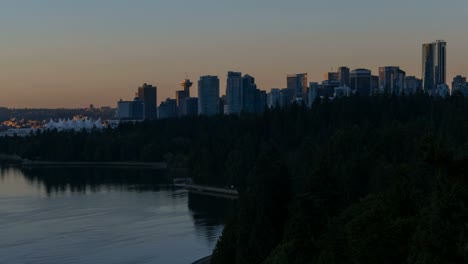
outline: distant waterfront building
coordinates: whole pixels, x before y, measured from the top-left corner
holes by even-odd
[[[138,88],[138,97],[143,101],[145,108],[145,119],[152,120],[156,120],[157,118],[157,87],[150,85],[145,83],[144,85]]]
[[[436,96],[438,96],[444,98],[449,95],[450,95],[450,90],[448,86],[449,85],[443,84],[439,85],[438,85],[436,89],[435,88],[431,94],[431,95]]]
[[[370,96],[374,96],[382,92],[379,87],[379,76],[373,75],[371,77],[371,83]]]
[[[193,98],[190,97],[190,88],[192,87],[193,83],[188,79],[184,79],[180,84],[180,86],[184,89],[182,90],[176,91],[176,98],[178,110],[178,116],[196,115],[198,111],[198,105],[197,107],[197,111],[193,112]]]
[[[220,101],[219,94],[219,87],[220,85],[218,76],[202,76],[198,82],[198,96],[199,94],[198,103],[198,111],[199,115],[206,115],[210,116],[220,114],[219,105]]]
[[[194,116],[198,115],[198,98],[192,97],[185,99],[185,107],[181,115],[184,116]]]
[[[254,113],[258,113],[259,114],[264,112],[267,106],[267,92],[263,90],[256,89],[255,92],[256,92],[255,101],[255,106]]]
[[[414,94],[420,91],[422,91],[422,80],[417,78],[414,76],[407,76],[405,82],[405,93],[408,94]]]
[[[352,92],[350,87],[346,86],[339,86],[334,89],[334,96],[335,98],[340,97],[347,97],[351,96]]]
[[[371,71],[367,69],[357,69],[350,72],[350,87],[353,92],[358,94],[362,96],[368,96],[374,94],[372,93],[373,85],[372,86],[373,80],[371,72]]]
[[[335,79],[336,80],[331,79],[333,80],[327,80],[323,81],[319,88],[318,86],[317,92],[319,97],[321,97],[325,98],[325,97],[329,98],[333,97],[335,92],[335,88],[339,87],[341,83],[340,81]]]
[[[290,88],[282,88],[281,91],[283,106],[288,106],[292,104],[295,100],[295,96],[296,92],[294,89]]]
[[[121,99],[117,104],[117,113],[116,115],[117,119],[124,121],[127,120],[144,120],[145,118],[145,106],[143,101],[138,97],[137,97],[132,101],[124,101]]]
[[[257,112],[259,96],[259,91],[255,82],[255,78],[247,74],[242,78],[242,111],[246,112],[247,113],[253,113]]]
[[[465,93],[464,93],[467,87],[466,77],[462,77],[461,75],[457,75],[457,76],[453,78],[452,85],[452,94],[454,94],[456,92],[462,92],[465,96]]]
[[[309,87],[308,100],[309,106],[313,106],[312,105],[315,101],[318,96],[318,91],[320,88],[320,84],[316,82],[310,82]]]
[[[293,90],[294,92],[294,100],[297,102],[306,101],[307,99],[307,92],[308,88],[307,73],[302,73],[300,74],[288,74],[287,77],[287,88]]]
[[[423,44],[422,49],[422,71],[423,87],[425,92],[431,93],[432,90],[436,89],[438,85],[446,84],[446,47],[447,43],[442,40],[435,41],[437,42]]]
[[[324,80],[333,81],[339,81],[339,73],[337,72],[329,72],[324,74]]]
[[[399,95],[403,93],[405,86],[405,81],[406,73],[398,67],[394,66],[389,66],[385,67],[379,67],[379,86],[380,92],[391,94]]]
[[[190,79],[185,78],[187,79],[184,79],[180,84],[180,85],[183,89],[183,90],[185,93],[185,97],[188,98],[190,97],[190,88],[191,88],[193,84],[190,80]]]
[[[180,107],[180,106],[186,98],[187,98],[186,93],[184,90],[180,90],[176,91],[176,101],[178,106]]]
[[[53,130],[55,129],[59,131],[80,131],[84,130],[89,131],[95,129],[101,130],[105,127],[101,119],[94,121],[91,119],[85,118],[81,118],[83,119],[63,120],[60,119],[56,122],[51,119],[48,123],[44,125],[43,130]],[[35,132],[38,129],[32,129],[28,128],[22,130],[23,131],[27,131],[27,130]],[[17,130],[17,131],[21,131],[21,130]]]
[[[158,109],[158,119],[163,119],[174,118],[178,116],[177,100],[176,99],[172,99],[168,98],[165,101],[161,102],[161,103]]]
[[[340,85],[342,86],[346,86],[350,87],[350,69],[347,67],[339,67],[338,72],[338,81],[340,81]]]
[[[224,95],[219,98],[219,103],[218,108],[219,106],[219,114],[224,115],[226,115],[228,112],[227,104],[226,95]]]
[[[228,74],[226,86],[226,106],[227,110],[226,114],[239,114],[242,110],[243,88],[242,84],[243,84],[242,72],[234,72],[230,71]]]
[[[279,107],[283,107],[281,92],[282,91],[278,88],[272,88],[270,92],[267,95],[267,104],[269,108],[274,108],[278,106]]]
[[[178,115],[181,116],[183,116],[183,112],[184,114],[186,111],[186,99],[187,101],[188,97],[186,97],[186,92],[182,90],[178,90],[180,91],[176,91],[176,103],[178,111]]]

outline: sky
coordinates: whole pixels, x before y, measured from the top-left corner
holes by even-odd
[[[410,75],[421,76],[421,44],[441,39],[447,41],[447,79],[450,83],[454,75],[468,75],[468,0],[437,1],[433,0],[400,0],[386,1],[364,0],[240,0],[234,1],[210,0],[0,0],[0,106],[20,108],[27,107],[56,108],[60,107],[115,106],[118,99],[131,100],[138,86],[148,83],[158,86],[158,102],[174,95],[186,73],[195,84],[200,75],[218,75],[221,81],[221,94],[225,91],[227,71],[240,71],[255,77],[258,87],[268,91],[274,87],[286,87],[286,74],[308,72],[310,81],[322,81],[324,73],[340,66],[371,69],[376,75],[379,66],[399,66]],[[197,95],[196,83],[192,88],[192,94]]]

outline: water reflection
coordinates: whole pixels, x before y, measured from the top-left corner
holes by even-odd
[[[221,232],[225,217],[233,210],[235,201],[189,193],[185,189],[173,187],[171,178],[164,170],[108,168],[15,168],[0,165],[0,210],[2,214],[0,221],[0,254],[6,263],[17,261],[24,263],[121,263],[187,263],[210,254]],[[54,248],[53,254],[49,249]]]
[[[188,198],[188,206],[192,214],[192,217],[195,224],[197,233],[202,237],[204,237],[210,241],[208,242],[215,242],[218,238],[217,231],[215,227],[223,224],[226,218],[234,214],[236,205],[236,200],[224,199],[226,198],[208,196],[201,194],[189,193]]]
[[[76,193],[97,192],[114,189],[121,190],[126,190],[139,192],[148,191],[155,191],[173,189],[170,178],[166,175],[164,170],[139,169],[129,168],[95,168],[85,167],[83,168],[23,168],[22,172],[25,178],[32,184],[42,184],[48,195],[56,193],[62,193],[69,192]]]

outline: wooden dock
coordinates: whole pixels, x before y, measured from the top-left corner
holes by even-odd
[[[207,194],[211,194],[223,196],[236,197],[239,195],[238,191],[234,189],[221,188],[209,186],[199,185],[189,184],[185,184],[184,186],[187,190],[199,193]]]

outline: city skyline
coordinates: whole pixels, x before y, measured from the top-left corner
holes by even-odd
[[[67,107],[85,107],[92,103],[96,106],[114,106],[118,98],[131,98],[135,87],[146,82],[158,87],[158,104],[168,97],[172,99],[187,71],[190,79],[195,80],[204,75],[219,76],[221,94],[225,93],[226,75],[227,71],[239,71],[256,77],[257,88],[268,91],[273,87],[286,88],[286,74],[307,72],[309,82],[322,82],[324,73],[344,65],[352,69],[367,68],[377,75],[379,67],[398,66],[409,76],[421,77],[421,45],[439,39],[447,40],[447,84],[457,75],[468,76],[467,36],[463,36],[465,11],[468,7],[466,1],[455,0],[449,5],[435,1],[416,1],[409,3],[399,0],[387,4],[361,0],[359,5],[340,0],[338,11],[335,3],[298,1],[291,3],[280,3],[276,1],[249,3],[249,11],[242,7],[247,1],[232,3],[173,1],[165,3],[120,1],[79,1],[50,1],[39,3],[32,1],[6,1],[0,12],[0,26],[6,37],[0,48],[0,106],[13,107],[44,107],[48,108]],[[198,96],[193,88],[194,97]],[[298,4],[305,8],[296,8]]]

